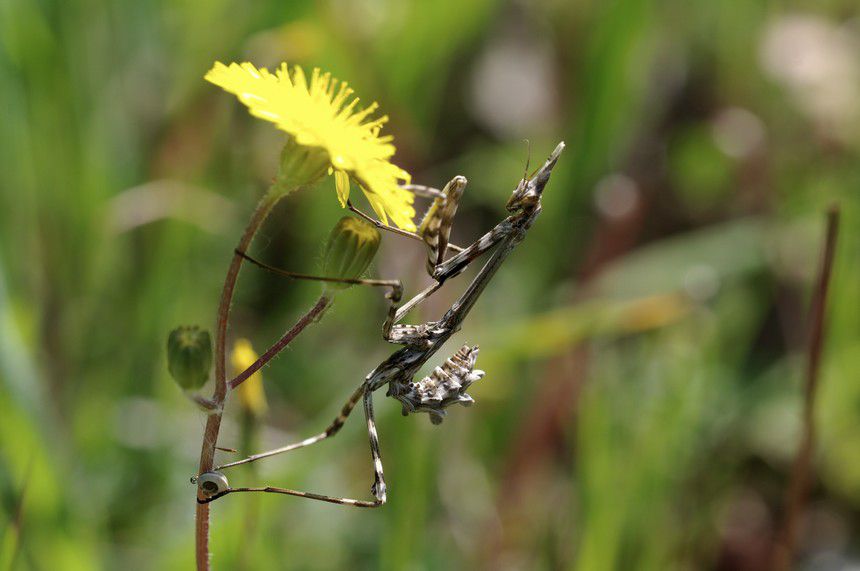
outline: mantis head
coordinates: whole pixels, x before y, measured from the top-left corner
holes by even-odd
[[[522,211],[530,212],[539,206],[542,193],[545,186],[549,179],[552,170],[555,165],[560,154],[565,146],[564,142],[560,142],[544,164],[543,166],[530,176],[526,176],[520,181],[506,205],[507,210],[511,212]]]

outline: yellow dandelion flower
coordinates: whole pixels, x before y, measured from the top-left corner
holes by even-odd
[[[258,370],[236,388],[236,392],[243,409],[255,416],[262,416],[267,411],[267,403],[262,381],[262,374]],[[240,338],[235,343],[231,355],[231,359],[234,375],[238,375],[244,371],[259,358],[248,339]]]
[[[315,68],[309,81],[301,68],[295,65],[291,71],[284,62],[274,73],[247,63],[226,65],[217,61],[204,78],[234,95],[248,107],[252,115],[271,122],[290,135],[301,146],[320,149],[327,154],[329,173],[334,174],[339,202],[345,207],[350,189],[350,179],[357,182],[380,219],[387,223],[389,217],[401,229],[415,231],[413,194],[398,185],[411,181],[408,173],[389,161],[395,152],[391,135],[380,136],[381,126],[388,121],[387,115],[371,119],[378,106],[375,102],[361,110],[357,110],[358,98],[352,97],[353,91],[345,82],[341,82]]]

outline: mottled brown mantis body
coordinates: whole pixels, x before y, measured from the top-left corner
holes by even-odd
[[[448,243],[450,232],[458,203],[466,184],[465,177],[455,177],[442,191],[416,186],[410,187],[414,192],[434,199],[416,234],[393,229],[350,206],[353,211],[380,227],[424,241],[428,248],[428,271],[435,282],[400,307],[401,282],[393,280],[339,280],[391,288],[391,304],[382,335],[387,341],[403,346],[374,369],[354,391],[332,423],[322,432],[299,442],[222,465],[195,478],[203,498],[197,502],[207,503],[234,492],[264,492],[290,495],[357,507],[378,507],[386,502],[386,488],[373,409],[372,393],[382,387],[388,385],[387,395],[401,401],[404,415],[414,412],[427,412],[434,423],[441,422],[449,405],[457,403],[467,405],[473,402],[466,389],[485,374],[474,368],[479,348],[465,345],[420,382],[412,382],[420,368],[458,331],[469,312],[504,260],[523,239],[541,210],[541,196],[564,145],[560,142],[547,160],[531,177],[525,176],[516,187],[506,206],[511,214],[467,248],[459,248]],[[373,500],[359,500],[275,487],[230,487],[222,470],[314,444],[336,434],[362,398],[364,407],[375,477],[372,488]],[[398,323],[408,312],[440,288],[450,278],[462,273],[471,262],[492,249],[492,255],[459,298],[439,320],[416,325],[403,325]],[[294,278],[321,279],[275,269],[240,252],[248,260],[268,270]],[[458,251],[446,260],[448,250]]]

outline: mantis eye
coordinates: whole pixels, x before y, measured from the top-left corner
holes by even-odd
[[[200,491],[206,496],[213,496],[229,489],[229,484],[227,478],[223,473],[215,471],[202,473],[197,479],[197,484]]]

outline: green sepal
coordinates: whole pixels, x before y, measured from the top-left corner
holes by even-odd
[[[366,272],[377,252],[381,241],[381,236],[378,230],[371,224],[361,219],[349,216],[342,217],[332,230],[326,243],[324,254],[322,271],[324,276],[345,279],[358,279]],[[352,284],[338,283],[327,283],[327,289],[340,290],[348,288]]]

